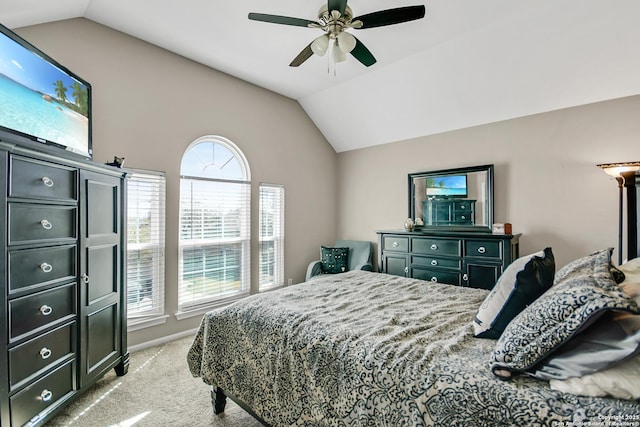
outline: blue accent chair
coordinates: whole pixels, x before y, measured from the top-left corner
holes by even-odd
[[[348,264],[348,271],[358,270],[373,271],[372,259],[373,251],[373,243],[368,241],[342,240],[337,240],[333,247],[349,247]],[[310,263],[307,269],[306,280],[308,280],[318,275],[322,274],[321,261],[319,260],[315,260]]]

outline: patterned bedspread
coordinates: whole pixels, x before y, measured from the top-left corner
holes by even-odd
[[[560,426],[553,421],[570,421],[569,426],[589,421],[608,427],[607,420],[640,420],[640,403],[611,399],[578,397],[550,390],[547,382],[521,377],[507,382],[494,378],[487,366],[496,341],[473,337],[472,318],[488,291],[433,283],[376,273],[356,271],[318,278],[306,283],[250,297],[205,315],[188,356],[190,371],[208,384],[219,386],[246,404],[272,426]]]

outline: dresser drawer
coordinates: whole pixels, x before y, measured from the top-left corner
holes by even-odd
[[[54,330],[48,333],[15,347],[9,351],[9,365],[10,391],[37,372],[44,370],[55,365],[73,354],[75,350],[75,322]]]
[[[463,211],[454,211],[453,213],[453,217],[452,219],[454,223],[461,225],[465,224],[472,225],[474,224],[474,220],[473,215],[471,212]]]
[[[416,253],[432,255],[442,255],[461,256],[461,241],[456,239],[442,239],[420,238],[414,238],[412,241],[412,252]]]
[[[76,229],[76,220],[77,208],[69,206],[58,206],[31,204],[14,203],[9,203],[9,245],[22,243],[43,242],[52,240],[69,239],[76,239],[77,234]]]
[[[440,258],[432,257],[412,256],[411,261],[412,265],[416,266],[427,267],[433,267],[453,269],[460,270],[462,266],[460,258]]]
[[[465,256],[473,257],[494,258],[498,259],[502,257],[501,242],[497,241],[467,240],[465,244]]]
[[[9,295],[16,292],[32,286],[49,283],[59,280],[70,279],[76,276],[76,245],[62,246],[43,248],[10,251],[8,256],[9,268],[9,281],[8,285],[9,289]]]
[[[53,200],[65,200],[69,201],[76,200],[77,196],[76,187],[76,173],[75,169],[71,169],[40,162],[35,160],[12,157],[11,162],[11,171],[9,187],[9,197],[16,197]]]
[[[76,313],[76,288],[75,283],[66,285],[49,290],[37,293],[24,297],[14,299],[9,301],[9,324],[10,342],[28,333],[46,326],[52,325],[59,321],[72,316]]]
[[[412,277],[418,279],[440,283],[456,285],[460,285],[460,278],[461,274],[459,272],[447,271],[443,271],[434,269],[414,268],[412,270]]]
[[[74,374],[75,362],[69,362],[49,374],[13,396],[10,398],[11,406],[11,421],[13,426],[21,426],[40,413],[53,406],[57,403],[70,396],[75,390],[74,380],[75,376]]]
[[[404,252],[408,252],[409,248],[409,238],[405,237],[391,236],[385,236],[383,239],[383,250],[398,251]]]
[[[475,200],[460,200],[458,201],[453,201],[453,210],[463,212],[472,212],[474,209]]]

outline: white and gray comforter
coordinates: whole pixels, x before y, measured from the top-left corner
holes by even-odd
[[[640,404],[612,399],[578,397],[550,390],[547,382],[523,377],[504,382],[493,376],[488,367],[495,341],[473,337],[472,318],[488,291],[439,284],[376,273],[356,271],[335,275],[323,276],[306,283],[251,297],[205,315],[188,356],[190,371],[208,384],[217,386],[243,402],[272,426],[500,426],[553,426],[555,421],[570,421],[575,425],[582,421],[640,420]]]

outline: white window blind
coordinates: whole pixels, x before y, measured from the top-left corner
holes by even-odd
[[[248,293],[250,281],[250,198],[251,192],[246,161],[236,146],[224,139],[213,138],[197,141],[185,152],[181,168],[180,199],[179,272],[179,311],[187,311],[206,306],[215,301]]]
[[[259,241],[259,266],[260,270],[259,277],[259,282],[260,290],[284,285],[284,215],[285,189],[281,186],[261,183],[259,189],[259,228],[260,232]]]
[[[127,314],[129,319],[141,319],[158,316],[164,314],[164,295],[165,283],[164,278],[165,262],[164,258],[165,248],[165,211],[166,181],[164,173],[151,171],[133,170],[127,184]]]

